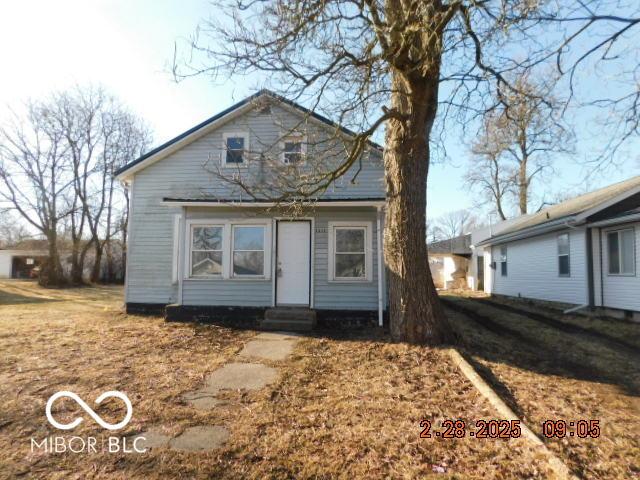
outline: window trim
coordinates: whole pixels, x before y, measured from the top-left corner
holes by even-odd
[[[306,135],[300,134],[292,134],[283,136],[281,142],[281,152],[280,159],[282,164],[286,166],[298,166],[305,165],[307,160],[307,139]],[[301,144],[301,149],[300,153],[302,157],[301,161],[297,163],[288,163],[285,161],[286,157],[285,147],[285,143],[293,141],[291,140],[298,140]]]
[[[249,162],[250,142],[249,133],[245,131],[231,131],[227,132],[224,132],[222,136],[222,148],[221,163],[224,168],[246,168]],[[244,140],[243,161],[239,163],[227,162],[227,138],[243,138]]]
[[[328,282],[333,283],[369,283],[373,281],[373,254],[374,250],[373,245],[373,222],[361,221],[334,221],[328,223],[327,233],[328,237],[328,256],[327,260],[328,272]],[[336,241],[335,229],[345,229],[343,228],[364,229],[365,235],[364,245],[365,263],[365,276],[357,278],[347,277],[335,277]]]
[[[500,248],[500,271],[501,277],[508,277],[508,246],[506,245],[501,245]],[[504,263],[506,267],[504,272],[502,266]],[[502,254],[503,250],[505,251],[504,255]],[[504,261],[503,259],[503,255],[505,259]]]
[[[191,222],[188,227],[188,233],[189,245],[187,263],[188,261],[187,276],[188,279],[216,279],[224,277],[225,253],[225,227],[223,223],[209,223]],[[206,275],[193,275],[193,263],[192,259],[194,251],[216,252],[220,251],[222,254],[222,272],[218,274]],[[195,228],[210,228],[215,227],[222,228],[222,248],[219,250],[202,250],[193,248],[193,233]]]
[[[272,250],[274,245],[272,237],[273,227],[271,218],[255,218],[251,219],[233,218],[187,218],[184,223],[184,246],[179,253],[183,266],[182,280],[189,282],[210,282],[229,281],[233,282],[254,281],[271,281],[273,268],[272,261]],[[260,276],[232,276],[232,225],[246,225],[261,226],[265,227],[264,262],[264,274]],[[191,232],[192,225],[199,226],[224,226],[223,233],[223,270],[222,275],[210,276],[191,276],[191,247],[192,243]]]
[[[266,278],[267,266],[267,238],[268,232],[267,225],[263,223],[245,223],[231,222],[230,251],[229,259],[230,269],[230,277],[237,279],[262,279]],[[236,250],[239,252],[263,252],[263,270],[262,274],[255,275],[251,274],[236,274],[234,271],[234,255],[236,251],[234,246],[235,232],[236,228],[246,228],[249,227],[259,227],[263,229],[263,246],[262,250]]]
[[[571,237],[569,232],[565,232],[557,235],[556,239],[557,241],[557,258],[558,276],[564,278],[571,277]],[[566,234],[567,240],[568,253],[564,254],[560,254],[560,237],[565,236]],[[566,256],[568,260],[568,273],[560,273],[560,258]]]
[[[637,265],[636,238],[635,227],[627,227],[625,228],[620,228],[608,230],[605,231],[606,243],[607,276],[616,277],[636,277]],[[633,235],[633,272],[629,273],[623,273],[622,270],[623,263],[622,254],[623,250],[621,240],[623,231],[631,231]],[[609,235],[615,233],[618,237],[619,261],[620,272],[616,273],[611,273],[609,242]]]

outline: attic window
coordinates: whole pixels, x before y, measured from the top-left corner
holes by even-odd
[[[244,133],[229,133],[224,135],[223,142],[225,164],[230,165],[238,165],[246,163],[246,156],[248,148],[248,135]]]
[[[300,164],[304,162],[304,156],[306,152],[306,145],[303,137],[299,136],[292,136],[284,139],[283,144],[283,163],[290,165],[293,164]]]

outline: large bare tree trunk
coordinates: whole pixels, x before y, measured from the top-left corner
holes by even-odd
[[[386,147],[384,155],[387,196],[387,207],[385,227],[385,259],[389,272],[391,333],[394,340],[403,340],[413,343],[438,344],[452,341],[452,333],[441,305],[430,273],[426,243],[426,185],[430,156],[428,139],[436,115],[438,86],[437,78],[432,81],[427,80],[409,81],[397,72],[394,76],[394,92],[392,96],[392,108],[405,117],[404,121],[393,119],[388,122],[386,132]]]
[[[528,211],[528,180],[527,171],[528,167],[527,163],[528,163],[526,155],[520,163],[518,172],[519,198],[519,209],[521,215],[526,215]]]
[[[103,246],[99,240],[95,240],[94,249],[95,257],[90,276],[90,280],[92,283],[96,283],[100,282],[101,266],[102,266]]]
[[[64,274],[62,268],[57,242],[57,233],[55,228],[47,233],[48,251],[48,258],[44,265],[39,277],[39,284],[43,286],[61,286],[65,283]]]

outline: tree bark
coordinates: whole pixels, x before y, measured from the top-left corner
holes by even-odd
[[[519,209],[521,215],[526,215],[528,211],[528,189],[527,166],[527,159],[526,157],[521,160],[519,167],[518,175],[519,193]]]
[[[57,242],[57,232],[55,227],[47,233],[48,251],[48,258],[44,265],[39,277],[38,283],[43,286],[50,287],[50,286],[57,287],[61,286],[65,284],[64,274],[62,268]]]
[[[452,342],[453,335],[439,300],[429,268],[426,241],[426,188],[430,154],[428,140],[437,110],[438,79],[412,81],[407,79],[400,73],[393,73],[394,90],[391,101],[392,108],[404,118],[389,120],[386,129],[386,146],[384,155],[386,187],[387,191],[385,231],[385,260],[389,273],[391,334],[393,339],[422,344],[438,344]]]
[[[98,283],[100,280],[101,267],[103,251],[103,246],[99,240],[96,240],[94,244],[94,249],[95,255],[91,273],[90,278],[91,283]]]

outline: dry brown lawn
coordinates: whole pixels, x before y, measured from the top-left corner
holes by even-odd
[[[600,421],[601,433],[599,438],[580,439],[575,436],[545,440],[547,445],[558,454],[579,478],[596,479],[621,479],[640,478],[640,350],[635,352],[613,346],[590,336],[566,333],[523,316],[501,310],[458,293],[454,295],[446,294],[448,298],[507,329],[513,329],[520,338],[515,338],[509,333],[497,334],[472,321],[468,315],[448,309],[450,319],[464,338],[465,348],[482,374],[521,417],[542,437],[542,423],[547,420],[565,420],[569,423],[583,419]],[[591,320],[575,316],[565,317],[556,313],[555,319],[602,332],[632,342],[640,332],[640,326],[605,320]],[[548,310],[513,300],[504,300],[507,304],[550,315]]]
[[[161,318],[125,315],[121,309],[121,289],[101,287],[63,290],[43,290],[28,282],[0,281],[0,478],[357,478],[552,478],[544,458],[522,439],[419,439],[419,421],[426,417],[437,426],[443,418],[463,419],[473,426],[476,420],[495,418],[495,412],[458,371],[443,351],[391,343],[384,336],[331,338],[322,336],[303,338],[288,361],[274,364],[282,371],[277,383],[257,392],[227,391],[228,406],[198,412],[181,401],[182,393],[201,387],[204,377],[231,359],[255,332],[203,325],[165,323]],[[132,436],[153,426],[173,435],[195,425],[224,425],[231,433],[229,443],[218,451],[194,454],[159,448],[145,453],[48,454],[30,451],[30,439],[62,434],[45,421],[45,404],[50,395],[61,390],[72,390],[94,407],[92,400],[107,389],[125,392],[133,402],[133,419],[118,435]],[[106,432],[88,417],[71,434],[80,436],[103,436]],[[101,416],[114,422],[121,418],[120,404],[113,400],[95,409]],[[64,401],[56,408],[59,419],[71,419],[82,413],[75,403]]]

